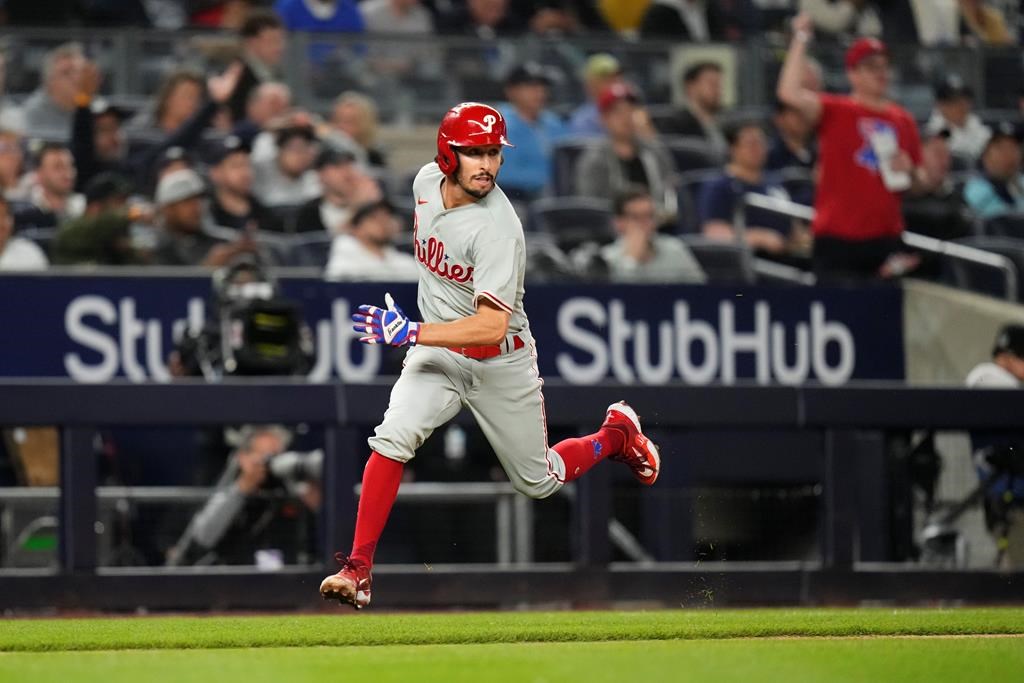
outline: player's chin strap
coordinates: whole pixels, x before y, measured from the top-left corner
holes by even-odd
[[[364,336],[360,337],[359,342],[371,344],[385,344],[396,346],[416,345],[420,328],[422,323],[410,321],[408,317],[395,302],[390,293],[386,293],[385,298],[386,310],[370,305],[360,305],[357,313],[353,314],[352,318],[355,323],[353,329]]]

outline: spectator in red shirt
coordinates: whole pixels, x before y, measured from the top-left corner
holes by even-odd
[[[889,100],[890,61],[885,45],[876,39],[862,38],[853,43],[845,55],[846,74],[851,85],[851,95],[828,95],[808,90],[801,83],[812,24],[810,17],[802,13],[793,20],[794,32],[776,91],[780,100],[801,112],[817,129],[819,138],[820,174],[815,201],[813,265],[819,279],[831,279],[898,276],[918,266],[919,256],[904,253],[901,240],[904,225],[901,210],[902,194],[909,189],[920,191],[929,188],[927,174],[921,166],[921,144],[914,119],[906,110]]]

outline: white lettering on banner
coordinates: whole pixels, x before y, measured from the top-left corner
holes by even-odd
[[[734,308],[730,301],[722,301],[719,306],[719,331],[721,347],[721,378],[723,383],[732,384],[736,379],[736,356],[740,353],[747,352],[753,354],[755,362],[755,379],[760,384],[766,384],[770,382],[768,338],[769,330],[769,307],[765,302],[759,302],[754,305],[755,320],[753,333],[742,333],[735,328]]]
[[[562,378],[576,384],[592,384],[613,376],[617,381],[663,384],[676,377],[689,384],[704,385],[717,380],[730,385],[738,379],[737,366],[741,357],[749,357],[753,362],[755,380],[759,383],[797,384],[815,378],[827,385],[843,384],[852,376],[856,356],[854,338],[848,327],[840,322],[827,320],[825,306],[817,301],[809,305],[809,323],[801,321],[789,326],[772,320],[769,302],[758,301],[753,304],[753,326],[745,328],[736,324],[736,304],[731,301],[720,301],[717,321],[691,319],[689,305],[684,301],[675,301],[672,320],[650,321],[630,321],[622,300],[610,300],[606,305],[595,299],[575,297],[562,304],[557,317],[558,332],[562,340],[590,360],[579,360],[568,352],[558,353],[554,362]],[[835,345],[834,364],[830,365],[827,353],[831,345]],[[659,330],[655,341],[651,328]]]
[[[677,361],[681,377],[691,384],[700,385],[711,383],[717,375],[719,358],[717,336],[716,332],[710,323],[698,320],[689,321],[689,305],[685,302],[677,300],[674,310],[674,317],[676,336]],[[697,366],[692,362],[691,347],[694,340],[703,346],[703,365]]]
[[[64,367],[69,377],[79,382],[98,383],[110,381],[121,373],[132,382],[158,381],[169,382],[171,377],[166,361],[170,348],[165,349],[164,324],[158,319],[146,319],[138,314],[138,303],[133,297],[124,297],[115,302],[105,297],[94,295],[84,295],[72,299],[65,311],[65,331],[72,342],[100,356],[98,360],[88,360],[90,354],[72,351],[64,355]],[[344,381],[363,382],[373,380],[381,370],[382,354],[380,347],[358,344],[356,340],[360,335],[352,329],[349,319],[350,303],[344,299],[334,301],[331,319],[319,321],[316,326],[316,362],[308,377],[315,382],[329,381],[334,373]],[[192,298],[187,301],[185,318],[169,322],[175,344],[186,331],[199,332],[205,324],[205,304],[202,298]],[[358,361],[353,361],[352,350],[357,347]]]
[[[785,327],[780,323],[773,323],[771,347],[772,353],[772,366],[775,377],[780,384],[797,384],[807,378],[810,360],[809,354],[800,352],[800,350],[809,348],[809,329],[806,323],[797,323],[795,332],[796,340],[787,345]],[[787,348],[792,348],[795,359],[793,366],[789,367],[786,363]]]
[[[334,346],[337,375],[344,381],[356,383],[369,381],[375,378],[379,372],[382,358],[380,346],[361,344],[355,344],[361,351],[361,363],[353,363],[351,355],[351,350],[355,341],[362,335],[354,330],[350,321],[352,308],[346,299],[341,298],[334,300],[332,308],[334,327],[336,337]]]
[[[557,327],[560,338],[573,347],[590,354],[592,360],[588,363],[578,364],[569,354],[561,353],[556,356],[556,366],[560,376],[578,384],[593,384],[606,378],[609,367],[607,345],[599,335],[577,326],[578,320],[587,320],[599,328],[604,326],[607,321],[606,311],[600,302],[589,298],[575,297],[566,300],[560,308],[557,317]]]
[[[673,355],[672,324],[666,320],[657,324],[658,340],[656,348],[652,351],[650,344],[650,326],[645,322],[641,321],[636,324],[635,336],[637,373],[647,384],[661,384],[670,381],[673,370]],[[656,364],[652,364],[651,356],[660,356]]]
[[[145,325],[135,317],[135,301],[129,298],[123,298],[120,302],[120,335],[121,363],[125,376],[132,382],[144,382],[147,377],[145,369],[139,364],[136,355],[136,341],[145,334]]]
[[[611,348],[611,362],[613,374],[617,380],[623,383],[635,383],[635,376],[625,354],[626,346],[633,334],[632,326],[625,316],[625,306],[621,301],[613,300],[609,304],[610,319],[609,324],[609,337]]]
[[[308,378],[311,382],[322,383],[330,380],[332,365],[332,342],[333,336],[331,320],[321,320],[316,323],[315,338],[316,359],[313,367],[308,374]]]
[[[84,295],[71,300],[65,312],[65,330],[70,340],[100,354],[101,358],[97,363],[90,363],[73,351],[64,355],[64,366],[69,376],[76,381],[91,383],[105,382],[114,378],[120,370],[131,382],[144,382],[151,379],[160,382],[170,381],[171,377],[165,361],[166,355],[163,338],[164,330],[160,320],[138,318],[136,300],[129,297],[121,298],[116,305],[104,296]],[[175,320],[170,324],[175,339],[179,339],[187,325],[193,329],[201,329],[205,316],[203,299],[193,298],[187,302],[187,320]],[[91,326],[87,318],[97,317],[104,327],[118,326],[105,331],[102,327]],[[144,344],[144,365],[140,358],[138,343],[141,339]]]
[[[71,377],[77,381],[88,383],[100,383],[108,381],[116,375],[118,368],[118,348],[116,342],[109,336],[100,331],[90,328],[84,320],[88,317],[97,317],[102,324],[110,325],[116,322],[117,314],[115,307],[109,300],[98,296],[80,296],[71,302],[65,312],[65,330],[71,340],[99,354],[101,358],[97,364],[89,364],[76,353],[67,353],[64,357],[65,369]]]
[[[815,374],[821,382],[827,385],[843,384],[851,377],[854,368],[855,348],[853,336],[847,327],[841,323],[827,321],[825,317],[825,306],[819,302],[813,302],[811,306],[811,328],[813,332],[813,363]],[[835,368],[827,366],[826,357],[826,347],[831,340],[839,346],[839,363]]]

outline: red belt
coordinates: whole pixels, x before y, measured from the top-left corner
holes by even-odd
[[[506,343],[471,347],[450,347],[447,349],[471,359],[478,360],[483,360],[495,357],[507,352],[505,350]],[[523,348],[525,344],[521,338],[517,335],[512,335],[512,348],[509,352]]]

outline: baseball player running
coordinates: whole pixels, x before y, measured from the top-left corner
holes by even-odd
[[[626,464],[641,483],[651,486],[659,475],[660,459],[657,447],[643,435],[637,413],[623,401],[611,405],[598,432],[548,446],[544,401],[535,345],[523,306],[525,259],[524,236],[521,224],[507,197],[496,184],[504,146],[509,146],[504,118],[495,108],[473,102],[460,104],[446,113],[438,129],[436,161],[423,166],[412,183],[415,199],[414,240],[419,269],[418,306],[424,322],[411,321],[388,294],[383,308],[364,304],[352,318],[363,343],[410,347],[383,420],[367,443],[372,450],[364,471],[352,549],[348,556],[337,554],[342,570],[325,578],[320,587],[322,597],[364,608],[371,600],[371,574],[374,552],[398,491],[404,466],[433,431],[466,407],[470,408],[516,490],[533,498],[546,498],[605,458]]]

